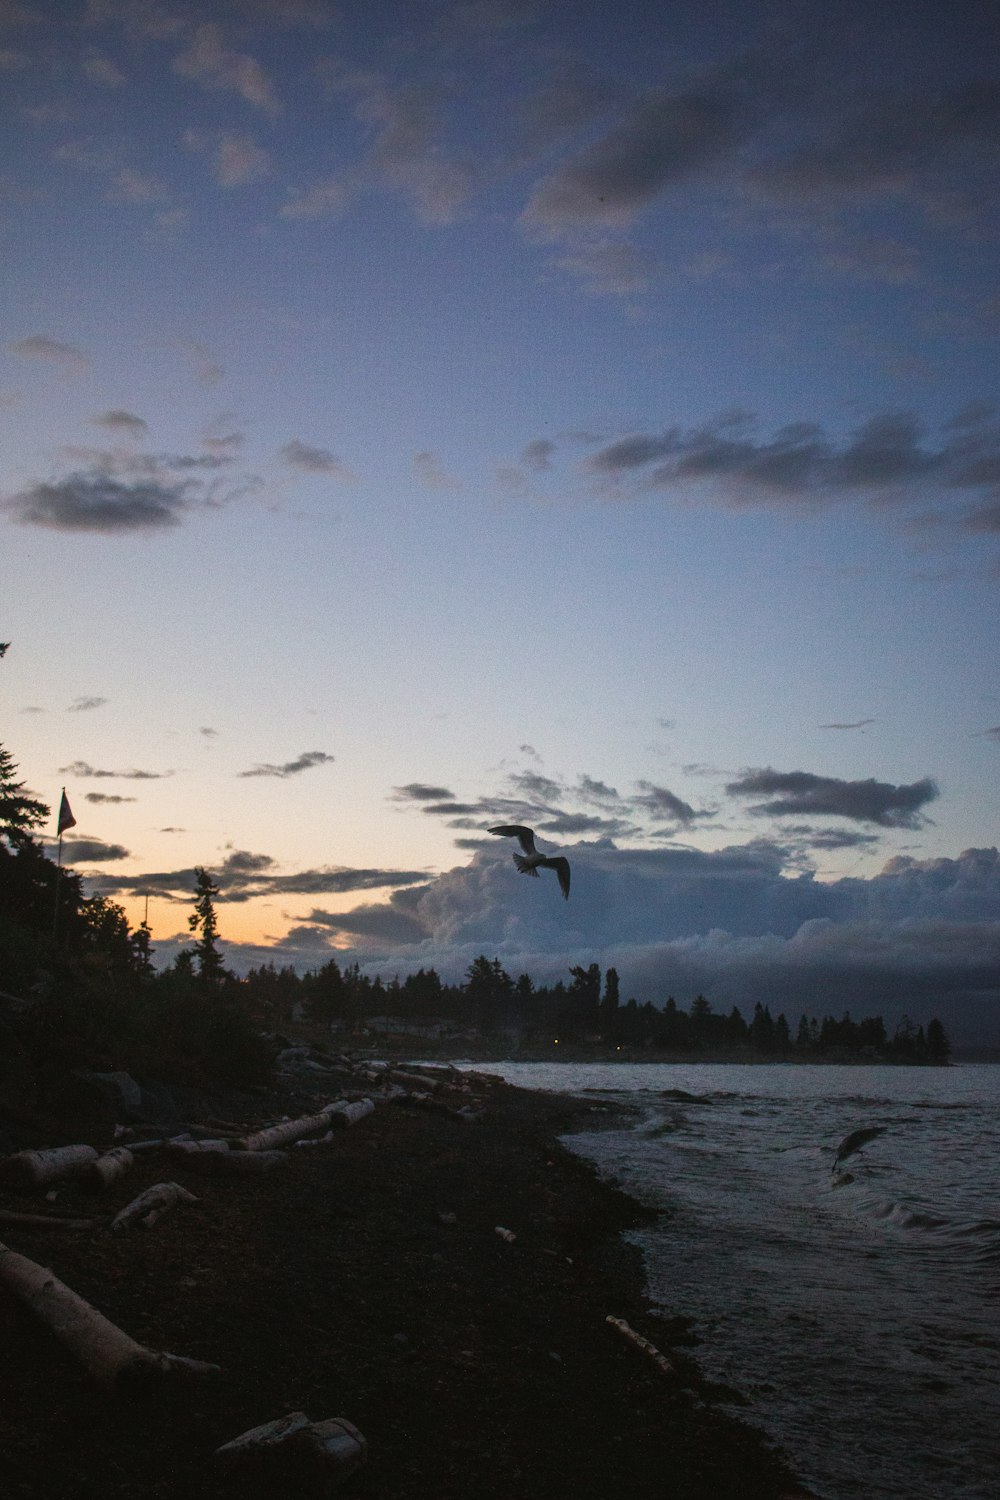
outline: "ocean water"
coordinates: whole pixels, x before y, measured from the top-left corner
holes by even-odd
[[[476,1064],[519,1085],[638,1106],[638,1114],[620,1126],[571,1135],[565,1143],[635,1197],[660,1211],[656,1223],[631,1236],[643,1252],[651,1306],[690,1317],[702,1342],[694,1352],[704,1373],[750,1398],[740,1413],[781,1445],[803,1479],[826,1500],[1000,1500],[1000,1065],[973,1065],[941,1069],[865,1066]],[[837,1146],[854,1130],[877,1127],[883,1132],[836,1164]]]

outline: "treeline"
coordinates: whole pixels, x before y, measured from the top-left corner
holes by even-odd
[[[618,972],[593,964],[569,969],[569,981],[537,986],[527,974],[511,977],[496,958],[477,957],[460,984],[446,984],[432,967],[386,982],[331,960],[309,974],[265,964],[240,979],[225,966],[215,905],[220,893],[207,869],[196,869],[188,924],[192,940],[165,969],[156,970],[150,930],[144,921],[133,931],[123,908],[102,895],[86,896],[80,876],[49,859],[34,834],[51,812],[18,781],[12,755],[0,745],[0,1087],[15,1084],[33,1068],[63,1074],[75,1068],[123,1069],[148,1075],[246,1084],[267,1079],[275,1050],[261,1036],[303,1020],[336,1028],[359,1040],[390,1019],[413,1026],[438,1025],[453,1036],[551,1044],[561,1041],[672,1054],[809,1058],[864,1057],[913,1062],[944,1062],[951,1050],[944,1029],[936,1019],[925,1029],[904,1019],[889,1037],[881,1018],[800,1020],[793,1036],[785,1016],[758,1005],[749,1021],[735,1007],[724,1015],[699,994],[685,1011],[671,998],[663,1008],[620,998]]]
[[[951,1047],[943,1025],[935,1018],[925,1029],[904,1017],[890,1035],[881,1016],[854,1021],[849,1014],[818,1020],[800,1016],[794,1034],[783,1012],[774,1017],[766,1004],[757,1004],[749,1021],[735,1005],[727,1012],[715,1011],[707,997],[698,994],[685,1011],[671,996],[662,1008],[631,998],[622,1004],[618,972],[612,967],[602,976],[599,964],[570,968],[570,983],[537,986],[526,973],[514,979],[497,960],[481,955],[471,964],[461,985],[445,985],[433,967],[387,983],[362,974],[356,965],[342,970],[333,958],[318,971],[299,976],[293,969],[268,966],[251,971],[244,982],[257,1010],[269,1013],[275,1021],[295,1015],[339,1027],[349,1034],[395,1021],[426,1026],[440,1021],[461,1034],[532,1041],[581,1043],[691,1055],[785,1057],[791,1060],[863,1058],[903,1062],[945,1062]]]

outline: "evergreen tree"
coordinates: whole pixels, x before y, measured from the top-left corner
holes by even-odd
[[[188,920],[189,929],[198,936],[192,952],[197,961],[199,978],[204,985],[216,985],[223,979],[225,971],[218,945],[218,928],[214,900],[219,894],[219,890],[204,867],[195,867],[196,886],[194,896],[194,910]]]
[[[600,1007],[601,1034],[604,1038],[610,1040],[615,1036],[617,1017],[619,1006],[619,977],[616,968],[610,967],[606,970],[604,994]]]
[[[10,752],[0,745],[0,839],[5,839],[12,847],[16,847],[31,837],[32,830],[40,825],[49,815],[49,806],[28,793],[23,782],[16,780],[17,766]]]

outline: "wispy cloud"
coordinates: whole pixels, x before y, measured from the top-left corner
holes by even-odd
[[[832,730],[853,730],[862,729],[878,721],[874,718],[866,718],[851,722],[836,722],[824,723],[816,726],[821,729]]]
[[[106,794],[95,792],[88,792],[84,794],[86,802],[98,805],[114,805],[128,803],[134,803],[137,799],[133,797],[111,794]]]
[[[298,774],[308,769],[333,762],[335,757],[324,752],[314,751],[303,753],[292,761],[282,764],[262,763],[237,774],[241,777],[264,777],[287,778]]]
[[[189,48],[174,60],[174,70],[181,76],[192,80],[207,88],[234,93],[253,106],[273,115],[279,111],[280,105],[271,80],[262,65],[250,54],[233,51],[224,44],[221,28],[212,22],[198,25]]]
[[[133,531],[151,531],[177,525],[191,487],[190,482],[145,480],[124,482],[100,472],[71,474],[60,481],[36,483],[6,503],[18,523],[65,531],[88,531],[108,534]]]
[[[325,474],[349,482],[356,482],[357,476],[335,455],[327,449],[313,446],[296,439],[285,444],[281,451],[282,460],[290,467],[304,473],[317,474]]]
[[[113,432],[136,437],[146,436],[148,429],[148,424],[144,419],[124,409],[113,409],[94,416],[91,420],[93,424]]]
[[[81,372],[90,366],[90,356],[76,346],[41,334],[34,334],[11,343],[10,348],[16,353],[28,358],[46,362],[59,366],[66,372]]]
[[[59,768],[60,772],[82,779],[104,779],[155,780],[173,776],[174,771],[154,772],[139,769],[115,770],[97,768],[82,760],[78,760]]]
[[[99,708],[107,704],[108,699],[100,696],[79,696],[69,705],[68,712],[84,712]]]
[[[209,132],[190,129],[184,133],[183,140],[188,149],[208,155],[214,178],[220,186],[227,189],[241,187],[267,177],[271,171],[271,159],[269,153],[247,132],[224,130]]]

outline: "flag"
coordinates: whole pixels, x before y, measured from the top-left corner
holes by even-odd
[[[57,832],[60,837],[66,829],[76,826],[76,821],[63,788],[58,817]]]

